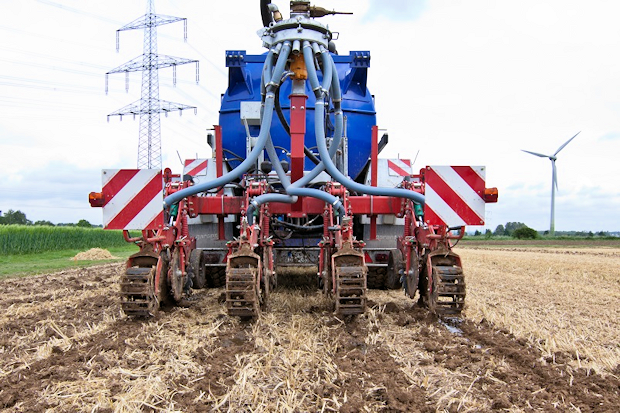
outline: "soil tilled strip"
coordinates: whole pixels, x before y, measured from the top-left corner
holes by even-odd
[[[133,327],[133,332],[117,337],[104,357],[95,356],[89,366],[82,366],[82,374],[100,379],[95,386],[89,386],[93,394],[87,397],[81,397],[79,392],[75,392],[75,383],[69,381],[59,382],[45,393],[46,400],[54,400],[59,403],[71,398],[85,410],[92,410],[103,398],[109,407],[118,412],[156,409],[175,410],[194,393],[194,386],[206,379],[203,365],[195,355],[199,347],[214,348],[220,328],[224,328],[219,307],[215,299],[210,299],[211,305],[204,305],[201,299],[210,295],[206,292],[201,292],[191,308],[176,308],[166,312],[160,312],[157,318],[147,321],[127,320]],[[183,411],[197,411],[189,407]]]
[[[70,297],[41,303],[35,306],[25,305],[7,312],[0,318],[0,329],[7,334],[22,334],[33,330],[40,321],[52,316],[57,324],[63,326],[74,326],[82,322],[91,322],[105,312],[115,311],[120,314],[120,308],[117,289],[101,288],[78,293]]]
[[[467,320],[460,325],[464,337],[470,342],[480,346],[485,354],[503,362],[494,370],[493,375],[497,380],[481,380],[475,385],[482,393],[499,395],[493,406],[498,408],[545,409],[553,408],[562,410],[577,409],[582,412],[593,411],[620,411],[620,379],[614,375],[601,376],[593,370],[583,369],[575,369],[566,363],[572,361],[570,355],[559,353],[552,359],[544,360],[540,352],[528,346],[526,340],[519,340],[505,331],[497,330],[486,323],[476,324]],[[466,363],[469,359],[465,353],[454,351],[449,357],[457,363],[461,362]]]
[[[1,390],[0,407],[6,408],[13,407],[22,411],[36,412],[41,411],[53,406],[40,397],[40,392],[46,388],[60,381],[67,380],[78,381],[84,379],[79,374],[93,357],[103,351],[111,349],[109,342],[114,342],[124,335],[130,335],[133,331],[133,325],[122,319],[108,324],[105,329],[89,336],[81,338],[80,342],[70,347],[65,351],[57,346],[53,348],[50,357],[32,362],[23,368],[9,373],[2,381]]]
[[[543,361],[541,352],[527,345],[526,340],[518,340],[505,332],[499,332],[486,323],[479,324],[469,321],[456,322],[457,328],[446,326],[423,310],[410,305],[407,301],[400,299],[397,303],[388,301],[386,307],[380,306],[376,325],[378,339],[400,365],[401,370],[413,387],[424,388],[435,409],[446,411],[482,411],[494,409],[510,409],[516,411],[535,409],[556,409],[567,410],[576,406],[583,411],[620,411],[620,383],[617,376],[609,375],[602,377],[590,370],[575,369],[565,364],[571,357],[557,353],[555,365],[551,360]],[[379,303],[385,303],[383,297],[372,297]]]
[[[293,310],[300,310],[299,299],[288,293],[277,293],[272,295],[270,312],[253,321],[232,323],[220,333],[216,347],[210,351],[201,348],[198,353],[208,372],[204,381],[196,383],[198,394],[195,399],[208,402],[201,407],[219,411],[249,411],[260,412],[283,411],[314,411],[324,401],[308,386],[322,380],[331,380],[336,373],[328,357],[323,357],[322,346],[316,343],[321,334],[315,330],[316,316]],[[314,296],[301,298],[309,309],[320,301]],[[331,401],[329,408],[338,402]],[[194,409],[195,403],[187,408]]]
[[[118,276],[123,267],[124,263],[112,263],[89,267],[80,267],[49,274],[34,275],[26,277],[0,279],[0,282],[5,292],[0,299],[4,303],[16,298],[19,299],[27,298],[32,294],[44,294],[66,287],[68,292],[77,287],[81,288],[84,283],[95,282],[108,282],[112,279]]]
[[[368,407],[373,411],[408,412],[412,411],[425,412],[434,412],[434,404],[421,387],[413,384],[403,372],[402,366],[392,355],[386,341],[382,313],[386,307],[380,305],[380,310],[370,309],[365,315],[349,321],[333,331],[332,339],[339,344],[334,359],[340,371],[348,371],[350,375],[340,387],[349,395],[349,400],[342,406],[342,411],[356,412]]]
[[[116,283],[120,268],[119,264],[112,267],[104,268],[105,278],[95,269],[82,269],[69,272],[63,277],[58,277],[52,283],[45,277],[33,277],[37,280],[29,279],[15,283],[10,283],[11,279],[4,281],[0,284],[8,292],[0,297],[0,309],[4,309],[0,318],[0,326],[9,320],[14,321],[19,318],[36,318],[36,312],[58,313],[67,305],[71,306],[76,300],[101,295],[117,296],[118,287]]]

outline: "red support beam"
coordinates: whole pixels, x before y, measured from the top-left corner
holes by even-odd
[[[378,126],[374,125],[372,128],[371,141],[371,186],[376,187],[378,183]],[[376,240],[377,230],[377,215],[373,213],[370,217],[370,240]]]
[[[290,116],[291,148],[291,182],[294,182],[302,178],[304,174],[304,142],[306,131],[306,104],[307,96],[294,94],[290,96],[291,103]],[[302,203],[299,201],[293,205],[293,210],[298,211],[302,211]]]
[[[218,215],[239,214],[245,198],[237,196],[209,196],[203,197],[193,196],[191,199],[189,214],[193,217],[203,214],[214,214]],[[401,213],[402,203],[401,198],[382,196],[372,196],[372,201],[370,196],[349,196],[351,207],[355,214],[390,214],[395,215]],[[301,202],[302,206],[303,214],[309,215],[322,214],[325,206],[325,202],[314,198],[304,197]],[[281,203],[270,203],[269,210],[272,215],[283,214],[289,214],[299,215],[293,209],[293,205]]]
[[[216,177],[221,177],[223,174],[223,164],[224,160],[223,156],[222,135],[222,127],[219,125],[214,125],[215,138],[216,173]],[[218,217],[218,238],[222,240],[226,239],[225,234],[224,215],[220,214]],[[223,187],[218,193],[219,196],[223,196]]]

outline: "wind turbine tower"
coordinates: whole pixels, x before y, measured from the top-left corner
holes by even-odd
[[[550,235],[553,236],[555,232],[554,216],[555,204],[555,192],[558,186],[557,183],[557,171],[555,163],[558,153],[572,141],[580,132],[576,134],[559,147],[553,155],[547,155],[525,150],[521,150],[524,152],[540,157],[544,158],[548,158],[551,162],[552,166],[552,177],[551,200],[551,206],[550,229]]]
[[[198,60],[189,59],[157,54],[157,26],[182,21],[184,22],[184,41],[187,37],[187,18],[155,14],[154,7],[154,0],[147,0],[147,9],[146,14],[117,30],[116,47],[118,53],[119,47],[119,32],[127,30],[144,29],[143,55],[136,58],[106,73],[106,94],[108,89],[108,75],[114,73],[126,73],[126,90],[128,90],[128,80],[129,72],[142,71],[142,82],[141,99],[122,108],[108,115],[108,121],[110,116],[118,116],[122,119],[123,115],[139,115],[140,119],[137,168],[161,169],[161,135],[160,114],[175,111],[182,111],[186,109],[193,109],[196,113],[196,107],[162,100],[159,99],[159,88],[158,69],[166,67],[173,67],[173,84],[176,84],[176,66],[191,63],[196,63],[196,80],[198,84],[199,76]]]

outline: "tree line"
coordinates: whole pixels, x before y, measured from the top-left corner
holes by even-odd
[[[79,220],[77,223],[60,223],[56,225],[49,221],[45,220],[40,220],[33,222],[27,219],[26,214],[21,211],[9,209],[4,215],[0,210],[0,225],[23,225],[46,226],[73,226],[89,228],[94,226],[84,219]]]
[[[509,222],[504,225],[500,223],[493,232],[488,228],[484,234],[485,238],[490,238],[494,236],[507,236],[522,239],[535,239],[541,236],[549,235],[549,231],[544,231],[540,232],[533,229],[521,222]],[[600,231],[595,233],[591,231],[555,231],[555,236],[596,237],[609,237],[614,235],[612,233],[605,231]],[[478,230],[474,233],[474,236],[483,236],[482,232]]]

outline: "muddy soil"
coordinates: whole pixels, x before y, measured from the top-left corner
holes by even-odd
[[[383,411],[388,412],[541,411],[620,412],[620,366],[610,373],[574,368],[571,356],[560,353],[546,358],[524,341],[484,321],[477,323],[467,320],[438,320],[396,291],[370,291],[370,308],[364,316],[345,320],[336,319],[330,312],[330,303],[317,292],[278,291],[272,295],[270,312],[249,323],[228,317],[219,298],[223,289],[197,290],[186,306],[165,310],[149,321],[128,320],[120,311],[117,295],[121,263],[26,278],[0,281],[0,411],[12,412],[77,411],[111,412],[116,411]]]

